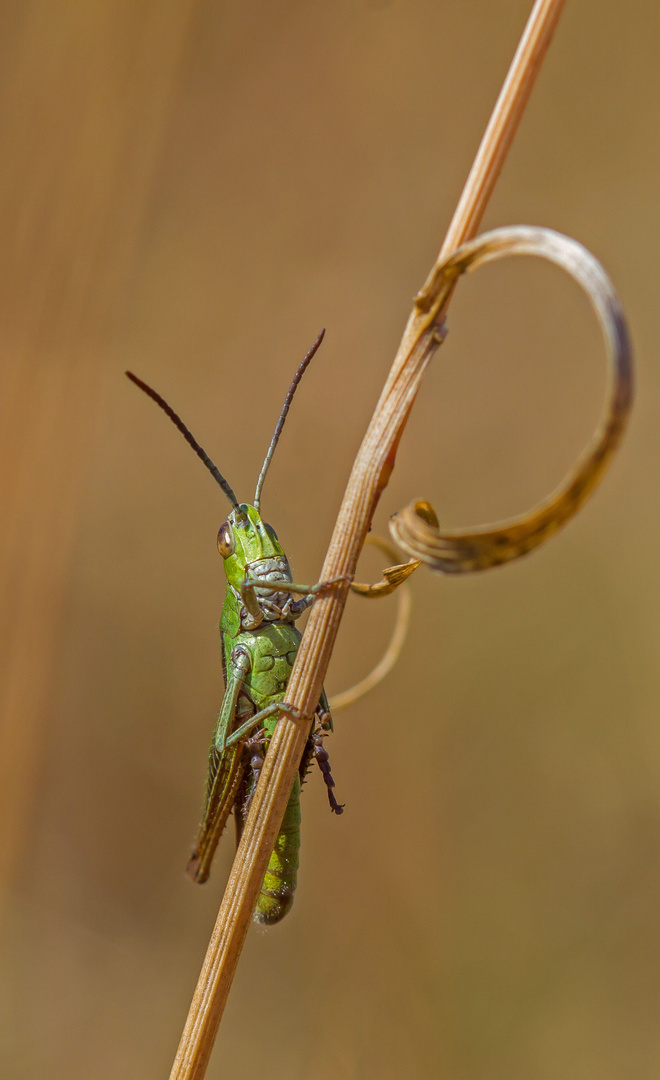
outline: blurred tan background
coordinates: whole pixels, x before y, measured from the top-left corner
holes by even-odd
[[[249,497],[293,370],[322,325],[327,340],[301,386],[265,488],[263,505],[302,580],[316,579],[350,466],[397,345],[413,296],[432,262],[530,7],[530,0],[363,0],[357,3],[160,0],[47,4],[0,4],[0,427],[3,504],[0,557],[2,587],[0,896],[3,931],[0,1073],[12,1080],[148,1080],[167,1076],[232,857],[233,836],[224,837],[210,884],[198,890],[182,874],[200,812],[209,734],[222,697],[217,628],[224,578],[214,539],[227,508],[222,495],[166,419],[123,378],[128,365],[168,396],[243,499]],[[318,774],[305,786],[301,877],[293,914],[277,929],[250,934],[208,1076],[327,1079],[420,1077],[459,1080],[649,1080],[660,1075],[660,569],[657,268],[660,116],[659,12],[644,0],[570,0],[483,226],[539,222],[577,237],[601,259],[622,294],[637,347],[638,397],[630,433],[604,485],[567,531],[526,561],[468,580],[416,575],[413,627],[397,672],[357,708],[338,716],[330,752],[344,817],[331,818]],[[431,498],[446,526],[480,524],[521,511],[554,488],[592,431],[605,389],[603,350],[585,300],[557,270],[523,260],[500,264],[460,283],[448,334],[413,413],[376,525],[414,496]],[[352,600],[327,685],[342,690],[379,658],[394,613]]]

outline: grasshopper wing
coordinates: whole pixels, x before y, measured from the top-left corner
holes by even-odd
[[[208,878],[211,865],[217,845],[237,797],[245,770],[243,759],[243,746],[239,743],[222,755],[212,746],[209,758],[209,766],[205,807],[194,850],[187,865],[186,872],[196,883],[204,883]]]
[[[196,883],[204,883],[207,879],[218,842],[241,789],[245,768],[242,740],[221,752],[219,745],[224,746],[225,735],[233,729],[236,717],[236,704],[242,683],[240,672],[229,669],[225,693],[209,753],[205,806],[194,850],[187,865],[187,873]]]

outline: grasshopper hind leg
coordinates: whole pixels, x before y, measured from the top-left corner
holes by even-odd
[[[312,736],[313,750],[313,754],[321,771],[326,787],[331,811],[338,815],[343,814],[345,804],[339,804],[334,793],[335,782],[332,775],[328,752],[325,748],[323,741],[326,733],[322,730],[318,730]]]

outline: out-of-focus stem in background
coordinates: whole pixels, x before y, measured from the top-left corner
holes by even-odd
[[[122,315],[131,277],[130,270],[186,44],[195,0],[150,0],[117,17],[116,4],[53,6],[41,1],[24,7],[5,35],[3,59],[4,99],[19,104],[4,115],[0,136],[4,198],[0,207],[0,244],[14,255],[2,264],[11,268],[0,288],[1,357],[0,366],[0,483],[3,493],[0,550],[0,894],[11,874],[23,842],[27,817],[37,795],[42,755],[47,744],[46,716],[57,672],[63,601],[104,360],[103,351]]]

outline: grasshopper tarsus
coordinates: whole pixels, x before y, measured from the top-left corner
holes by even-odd
[[[329,755],[322,742],[323,734],[318,733],[313,737],[315,742],[314,755],[326,785],[327,793],[331,811],[340,816],[344,811],[345,804],[339,804],[334,793],[335,782],[331,770]]]
[[[304,718],[304,714],[296,707],[282,700],[278,705],[278,708],[280,712],[290,716],[296,720],[300,720]]]
[[[333,724],[331,712],[320,703],[317,707],[316,714],[319,725],[319,729],[316,735],[321,735],[322,732],[329,733],[333,732]],[[327,706],[327,699],[324,704]]]
[[[315,594],[321,594],[334,588],[343,585],[350,585],[352,580],[352,575],[338,575],[337,577],[320,582],[315,586],[313,588]]]

